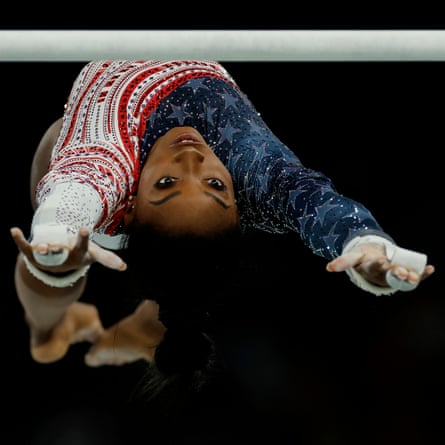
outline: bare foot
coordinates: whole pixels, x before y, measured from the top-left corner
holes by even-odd
[[[70,345],[78,342],[87,341],[94,343],[104,330],[98,314],[97,308],[93,305],[79,302],[75,302],[69,306],[62,320],[49,332],[43,333],[37,332],[34,328],[30,327],[31,333],[31,354],[34,360],[41,363],[48,363],[56,361],[64,357],[68,350]]]
[[[122,326],[123,320],[110,328],[104,331],[97,343],[92,346],[85,357],[85,362],[88,366],[95,367],[106,365],[121,365],[134,362],[140,360],[145,360],[149,362],[153,360],[156,345],[141,344],[137,336],[133,336],[131,332],[128,332],[125,326]]]
[[[165,331],[165,327],[158,319],[158,307],[157,303],[151,300],[144,300],[137,308],[135,312],[124,318],[114,325],[102,332],[100,336],[85,357],[85,361],[88,366],[96,367],[104,365],[121,365],[141,360],[149,362],[153,361],[156,348],[162,339]]]

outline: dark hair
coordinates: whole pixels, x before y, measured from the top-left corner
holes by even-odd
[[[129,228],[129,244],[123,255],[128,265],[130,292],[139,299],[146,298],[156,300],[159,305],[159,317],[167,329],[163,339],[156,350],[154,363],[149,366],[146,390],[154,395],[167,384],[181,379],[195,390],[201,389],[210,378],[211,374],[222,365],[218,361],[213,334],[215,315],[224,304],[237,280],[240,241],[241,233],[239,227],[230,228],[223,232],[205,236],[192,234],[180,235],[157,232],[147,225],[134,223]]]

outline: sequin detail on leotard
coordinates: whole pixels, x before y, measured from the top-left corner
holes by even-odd
[[[235,185],[241,221],[245,230],[252,228],[275,233],[297,232],[304,243],[316,254],[329,259],[339,256],[345,243],[354,236],[367,233],[373,233],[388,238],[369,211],[362,205],[338,193],[329,179],[321,173],[304,167],[297,156],[273,134],[257,111],[224,68],[217,63],[186,61],[158,62],[99,61],[88,64],[76,80],[69,101],[60,138],[57,144],[51,171],[39,185],[39,199],[50,192],[53,183],[75,176],[75,180],[88,183],[96,187],[103,203],[103,216],[95,230],[111,235],[120,233],[124,207],[129,195],[134,192],[142,167],[156,139],[175,126],[192,126],[200,132],[231,173]]]
[[[234,82],[226,70],[219,64],[210,62],[180,61],[163,62],[157,61],[96,61],[86,65],[75,81],[65,111],[62,129],[54,150],[49,172],[40,182],[37,189],[37,202],[41,203],[47,195],[51,193],[53,185],[59,182],[73,181],[89,184],[97,190],[103,203],[103,215],[94,230],[112,235],[121,223],[128,197],[135,192],[140,170],[139,166],[140,140],[145,131],[145,122],[162,99],[188,80],[203,76],[224,78],[228,82]]]

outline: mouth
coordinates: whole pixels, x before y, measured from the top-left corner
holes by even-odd
[[[203,145],[203,142],[195,135],[193,133],[187,132],[188,133],[183,133],[177,136],[174,140],[170,146],[175,147],[173,146],[192,145]]]

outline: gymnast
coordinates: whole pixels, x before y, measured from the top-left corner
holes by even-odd
[[[30,351],[34,360],[45,364],[60,360],[74,343],[86,341],[92,344],[84,358],[88,366],[117,365],[143,360],[157,366],[158,356],[169,333],[192,324],[199,330],[201,320],[212,308],[212,302],[196,302],[187,294],[187,304],[168,295],[144,294],[133,312],[111,327],[104,327],[96,306],[81,301],[93,262],[120,272],[137,268],[141,252],[151,257],[164,249],[156,238],[178,242],[183,239],[196,243],[229,239],[257,230],[275,234],[295,233],[314,254],[327,260],[327,272],[345,272],[355,286],[379,297],[401,291],[411,291],[434,272],[425,254],[400,247],[383,229],[365,206],[339,193],[328,177],[303,165],[299,158],[274,134],[225,68],[219,62],[192,60],[162,61],[98,60],[85,65],[74,82],[61,118],[52,124],[44,134],[34,156],[31,170],[30,189],[34,212],[27,238],[21,228],[11,227],[11,234],[19,250],[15,270],[15,286],[30,332]],[[217,274],[208,258],[203,258],[208,273]],[[137,253],[124,260],[120,252],[131,251],[132,245]],[[143,279],[150,281],[150,271],[147,267]],[[164,267],[180,269],[182,263]],[[182,371],[167,366],[170,373]],[[221,258],[229,262],[231,252]],[[226,243],[218,242],[222,251]]]

